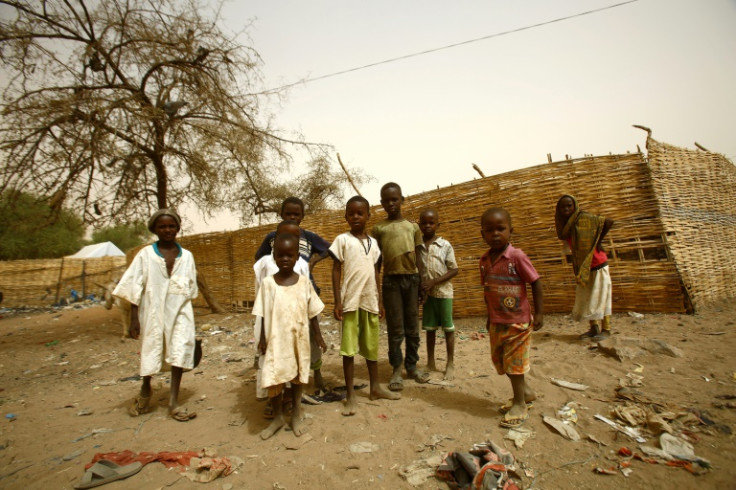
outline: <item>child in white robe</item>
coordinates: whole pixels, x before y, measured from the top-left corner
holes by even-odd
[[[133,260],[113,292],[114,296],[131,302],[131,315],[130,336],[136,340],[141,335],[141,357],[140,374],[143,378],[141,389],[129,409],[130,416],[136,416],[148,412],[151,396],[151,377],[160,371],[164,360],[171,365],[171,384],[169,404],[169,414],[177,421],[187,421],[195,417],[196,413],[178,405],[178,395],[183,370],[194,368],[195,326],[192,301],[198,294],[195,263],[192,253],[182,248],[175,240],[182,221],[174,211],[162,208],[149,219],[148,229],[160,238],[156,243],[142,248]]]
[[[263,318],[263,327],[260,332],[259,351],[263,357],[262,384],[267,390],[273,409],[274,421],[259,434],[263,440],[274,435],[285,423],[283,412],[283,392],[287,381],[292,384],[294,404],[290,425],[296,437],[303,434],[301,403],[303,385],[308,383],[310,371],[310,330],[324,353],[326,347],[319,328],[318,317],[324,307],[311,284],[309,279],[294,272],[294,267],[299,257],[298,238],[292,234],[282,233],[275,238],[273,256],[279,270],[275,274],[264,279],[255,300],[252,314]]]

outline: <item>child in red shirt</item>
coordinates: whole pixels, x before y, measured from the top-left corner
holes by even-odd
[[[509,377],[513,391],[513,399],[500,408],[504,416],[500,423],[500,427],[519,427],[525,422],[536,395],[526,383],[524,375],[530,370],[529,359],[531,332],[543,327],[543,304],[542,285],[539,275],[524,252],[508,243],[512,229],[510,213],[502,208],[490,208],[481,217],[481,235],[490,248],[480,259],[481,282],[484,287],[484,297],[488,311],[487,328],[490,337],[492,361],[498,373]],[[534,314],[533,321],[526,292],[526,284],[531,284],[534,304]]]

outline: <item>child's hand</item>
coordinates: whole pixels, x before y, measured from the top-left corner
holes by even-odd
[[[382,304],[380,304],[379,307],[379,319],[384,319],[385,317],[385,310]]]
[[[435,281],[433,280],[423,280],[421,284],[421,290],[426,293],[430,290],[435,286]]]
[[[334,316],[336,320],[341,321],[343,320],[343,311],[342,304],[336,304],[333,311]]]
[[[420,289],[418,297],[418,303],[419,305],[423,305],[426,300],[426,298],[427,296],[425,291]]]
[[[134,339],[138,339],[140,334],[140,323],[139,319],[137,315],[131,317],[129,332],[131,338]]]
[[[540,330],[543,326],[544,322],[544,318],[543,314],[537,314],[533,319],[533,330],[536,331]]]
[[[258,345],[258,350],[261,355],[265,355],[267,348],[267,342],[264,337],[263,335],[262,335]]]
[[[490,318],[487,318],[486,323],[486,329],[489,334],[490,332]]]
[[[319,332],[317,337],[316,340],[323,353],[327,352],[327,346],[321,334],[321,332]]]

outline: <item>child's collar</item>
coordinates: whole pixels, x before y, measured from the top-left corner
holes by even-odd
[[[153,248],[155,253],[159,256],[163,258],[163,256],[159,250],[158,246],[159,242],[159,241],[153,243]],[[176,258],[178,258],[182,256],[182,250],[183,250],[181,246],[178,242],[174,242],[178,249],[178,253]]]

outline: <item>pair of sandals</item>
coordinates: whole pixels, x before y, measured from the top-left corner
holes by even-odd
[[[150,412],[150,404],[151,396],[143,396],[139,394],[134,399],[129,409],[129,414],[134,417]],[[189,421],[197,416],[196,412],[189,412],[187,408],[182,406],[179,406],[170,412],[170,416],[175,420],[182,422]]]
[[[408,377],[412,379],[416,382],[420,384],[424,384],[430,382],[430,376],[427,372],[416,369],[408,373]],[[403,390],[403,381],[402,377],[397,379],[392,379],[389,383],[388,387],[390,391],[398,392]]]
[[[611,335],[609,330],[601,330],[599,325],[591,326],[589,330],[579,336],[580,340],[586,341],[589,340],[594,342],[598,342],[602,341],[606,339]]]
[[[523,416],[509,416],[508,414],[513,405],[513,400],[509,400],[499,408],[499,412],[504,415],[503,419],[499,422],[499,426],[505,428],[519,428],[529,418],[529,411],[534,405],[534,401],[526,402],[526,410]]]

